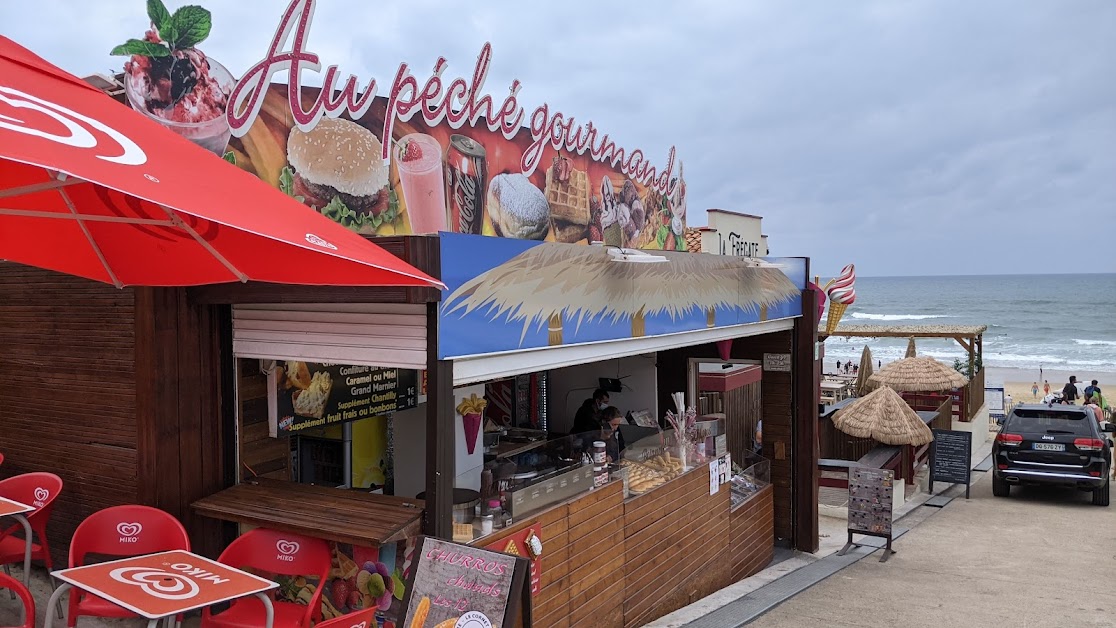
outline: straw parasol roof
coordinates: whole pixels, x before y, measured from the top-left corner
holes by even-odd
[[[908,358],[917,357],[915,339],[912,335],[909,340],[909,341],[904,358]]]
[[[933,441],[933,434],[930,429],[898,393],[888,387],[881,387],[836,412],[832,420],[835,427],[844,433],[857,438],[871,438],[878,442],[890,445],[923,445]]]
[[[874,361],[870,348],[866,345],[863,350],[857,372],[857,376],[854,388],[855,394],[860,397],[866,396],[870,392],[877,387],[876,383],[869,380],[874,371],[873,363]]]
[[[503,316],[524,323],[520,342],[532,325],[541,327],[556,316],[576,320],[576,324],[608,319],[614,322],[666,313],[672,318],[723,308],[759,312],[762,308],[791,300],[800,291],[777,265],[751,258],[653,251],[649,254],[668,258],[668,263],[617,263],[606,247],[562,244],[544,242],[465,282],[444,300],[442,308],[446,314],[484,310],[491,319]]]
[[[963,386],[969,381],[962,375],[948,366],[930,357],[911,357],[889,363],[878,372],[870,377],[869,381],[903,392],[940,392]]]

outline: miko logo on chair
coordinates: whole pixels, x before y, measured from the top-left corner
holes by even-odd
[[[33,504],[36,508],[40,508],[44,507],[46,502],[50,496],[50,491],[42,487],[37,487],[34,492],[34,499]]]
[[[119,543],[137,543],[139,540],[139,536],[143,528],[141,524],[137,522],[127,523],[129,522],[121,522],[115,527],[120,536]]]
[[[278,560],[286,562],[293,562],[300,548],[300,546],[298,542],[280,539],[276,543],[276,548],[278,552],[277,559]]]

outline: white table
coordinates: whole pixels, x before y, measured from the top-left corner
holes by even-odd
[[[263,602],[266,613],[266,628],[273,628],[274,610],[268,591],[279,587],[276,583],[189,552],[176,550],[100,563],[51,572],[62,582],[48,601],[45,628],[51,628],[54,620],[53,610],[65,592],[73,586],[109,601],[148,619],[147,628],[157,628],[161,622],[174,627],[176,616],[186,612],[236,599],[255,595]]]

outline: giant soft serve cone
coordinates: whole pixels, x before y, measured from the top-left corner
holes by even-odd
[[[830,335],[835,331],[848,306],[855,302],[856,297],[855,288],[855,268],[853,264],[849,264],[844,267],[839,275],[827,288],[827,293],[829,300],[829,308],[826,327],[826,334]]]

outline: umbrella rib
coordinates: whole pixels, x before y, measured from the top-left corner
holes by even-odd
[[[186,231],[202,246],[243,283],[248,281],[248,276],[241,272],[212,246],[209,242],[205,240],[192,228],[183,221],[181,219],[174,210],[164,205],[158,205],[167,213],[174,225]]]
[[[85,180],[76,178],[69,178],[67,179],[56,179],[48,182],[0,190],[0,198],[4,198],[25,195],[62,188],[87,182]]]
[[[70,220],[89,222],[122,223],[142,225],[165,226],[175,226],[173,222],[168,220],[133,218],[120,216],[101,216],[77,213],[64,214],[53,212],[4,208],[0,208],[0,215],[6,215],[35,218]],[[75,211],[71,207],[71,212]]]
[[[119,289],[123,288],[123,284],[116,275],[108,263],[102,251],[93,238],[90,233],[87,226],[78,213],[74,204],[68,195],[65,189],[57,188],[59,194],[71,212],[96,255],[115,286]]]

